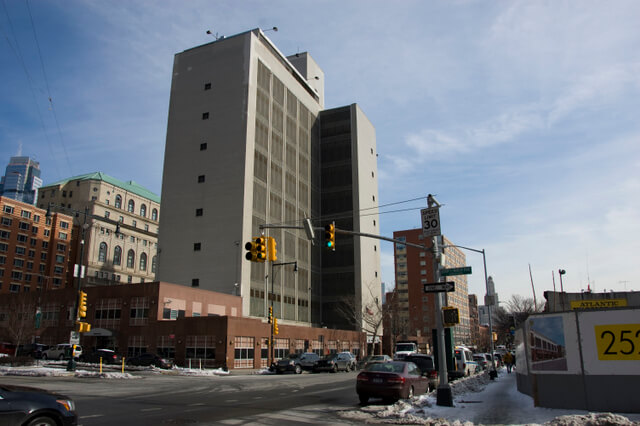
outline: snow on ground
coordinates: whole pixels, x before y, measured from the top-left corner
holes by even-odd
[[[340,412],[340,416],[346,420],[369,423],[411,424],[449,426],[468,426],[476,424],[488,424],[574,426],[640,425],[640,414],[590,413],[582,410],[554,409],[533,406],[532,398],[517,391],[515,381],[515,374],[507,374],[504,368],[496,381],[490,381],[487,375],[482,374],[458,380],[451,383],[451,387],[454,401],[454,407],[445,407],[436,405],[436,391],[414,398],[411,402],[401,401],[389,406],[372,404],[359,409]]]
[[[120,367],[114,370],[114,366],[103,366],[103,371],[101,374],[97,369],[97,365],[78,362],[75,371],[66,371],[67,361],[49,361],[45,365],[41,365],[18,367],[8,367],[4,366],[0,367],[0,376],[29,376],[33,377],[58,376],[92,377],[106,379],[138,379],[142,377],[126,372],[121,372]],[[166,370],[153,367],[145,367],[127,366],[127,370],[151,372],[157,374],[167,374],[189,376],[224,376],[229,375],[229,371],[225,371],[221,369],[193,369],[176,367],[170,370]]]

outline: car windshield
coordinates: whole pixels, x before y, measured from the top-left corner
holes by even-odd
[[[397,344],[396,346],[396,350],[397,352],[404,351],[412,351],[414,350],[414,346],[411,344]]]
[[[375,372],[403,373],[405,364],[400,362],[389,362],[387,363],[377,363],[369,364],[364,371]]]
[[[330,356],[325,357],[326,360],[333,360],[337,358],[338,356],[338,354],[336,353],[332,354],[328,355]]]
[[[295,359],[299,358],[299,354],[295,353],[294,354],[290,354],[285,358],[290,359]]]
[[[375,355],[377,356],[372,356],[371,359],[373,361],[381,361],[385,359],[385,356],[383,355]]]

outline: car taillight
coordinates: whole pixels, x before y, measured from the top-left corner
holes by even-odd
[[[404,384],[405,382],[405,378],[401,376],[392,376],[387,379],[387,382],[391,383],[395,383]]]
[[[366,382],[370,381],[368,376],[364,374],[361,374],[357,376],[357,381]]]
[[[430,377],[434,378],[438,376],[438,372],[434,370],[429,373],[429,377]]]

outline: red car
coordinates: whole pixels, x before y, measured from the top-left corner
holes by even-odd
[[[363,371],[357,376],[357,380],[356,389],[361,403],[366,404],[370,398],[381,398],[387,401],[394,402],[402,398],[407,399],[419,394],[425,393],[429,386],[429,377],[424,375],[414,362],[395,361],[383,363],[374,363],[367,365]]]

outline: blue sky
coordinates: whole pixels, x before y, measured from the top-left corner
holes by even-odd
[[[488,269],[502,301],[515,294],[531,297],[530,264],[539,304],[543,291],[552,289],[552,270],[565,269],[564,290],[581,291],[589,281],[594,289],[640,290],[640,101],[640,2],[634,1],[312,1],[155,1],[3,0],[0,12],[0,168],[15,154],[31,155],[40,161],[44,183],[99,170],[122,180],[133,180],[160,194],[173,55],[213,39],[205,30],[228,36],[258,27],[280,29],[266,33],[284,54],[308,51],[325,71],[326,108],[358,103],[377,130],[380,205],[434,194],[443,205],[440,213],[443,233],[459,245],[486,250]],[[419,227],[424,199],[392,208],[416,208],[405,212],[381,214],[381,234],[390,237],[394,231]],[[467,262],[475,271],[469,278],[469,292],[484,296],[482,255],[467,251]],[[382,280],[390,287],[394,284],[392,243],[382,243]]]

